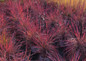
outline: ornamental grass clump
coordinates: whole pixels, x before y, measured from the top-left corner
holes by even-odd
[[[76,7],[69,5],[60,4],[61,2],[56,3],[54,2],[50,2],[46,0],[42,1],[43,0],[5,0],[7,1],[0,2],[0,22],[0,61],[85,61],[86,59],[86,23],[86,14],[84,6],[85,5],[83,2],[83,7],[81,4],[76,5]]]

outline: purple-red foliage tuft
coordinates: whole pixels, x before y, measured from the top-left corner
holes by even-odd
[[[83,9],[79,9],[79,7],[75,8],[69,6],[65,7],[64,5],[59,5],[52,2],[53,3],[49,3],[45,1],[39,0],[6,0],[5,2],[0,4],[0,61],[35,61],[33,60],[42,61],[85,61],[86,59],[86,23],[86,13]]]

